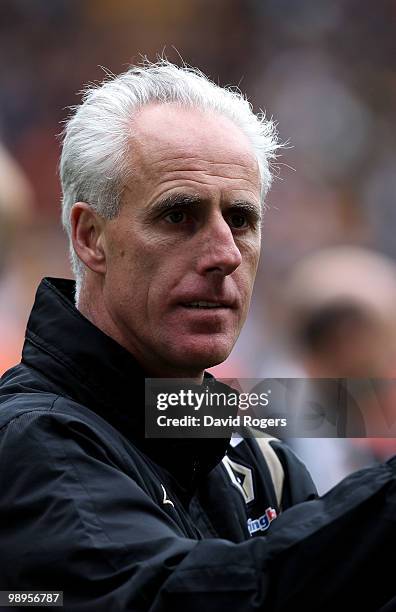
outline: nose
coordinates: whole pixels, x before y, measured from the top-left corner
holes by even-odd
[[[221,214],[208,223],[206,230],[202,233],[199,248],[198,263],[197,265],[199,274],[204,275],[215,273],[224,276],[232,274],[242,262],[242,256],[235,242],[234,236],[230,227]]]

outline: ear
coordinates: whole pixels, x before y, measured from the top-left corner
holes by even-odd
[[[90,205],[84,202],[79,202],[74,204],[71,210],[71,236],[74,249],[78,256],[88,268],[97,273],[104,274],[106,270],[106,260],[105,251],[103,247],[104,241],[103,231],[105,220],[101,217],[92,209]]]

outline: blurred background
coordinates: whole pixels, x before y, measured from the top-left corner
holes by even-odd
[[[256,111],[263,109],[278,122],[281,140],[290,144],[282,152],[264,220],[262,257],[250,317],[230,359],[213,371],[222,377],[365,376],[393,377],[396,371],[395,310],[396,206],[396,1],[353,0],[322,1],[314,0],[69,0],[1,0],[0,11],[0,373],[19,361],[26,323],[37,285],[43,276],[70,276],[66,240],[60,227],[60,191],[57,168],[60,146],[58,137],[70,106],[80,102],[78,92],[85,83],[103,80],[105,68],[117,74],[144,55],[153,60],[163,51],[172,62],[184,61],[199,68],[221,85],[238,85],[248,95]],[[372,449],[358,449],[359,456],[372,457]],[[376,455],[384,456],[383,444],[379,443]],[[340,472],[351,469],[349,458]]]

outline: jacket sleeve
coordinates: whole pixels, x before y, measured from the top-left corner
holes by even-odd
[[[342,609],[346,596],[353,594],[355,610],[375,610],[396,594],[393,565],[396,547],[396,513],[395,460],[358,473],[347,479],[323,498],[300,504],[286,511],[275,522],[267,539],[257,538],[238,544],[218,539],[194,540],[183,537],[175,520],[114,463],[88,427],[56,414],[30,412],[16,418],[0,432],[0,590],[64,590],[64,610],[95,612],[121,610],[160,612],[184,611],[193,612],[231,610],[235,612],[276,611],[293,609],[324,610]]]

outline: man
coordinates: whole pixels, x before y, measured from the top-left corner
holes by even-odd
[[[394,464],[383,465],[342,484],[330,497],[313,501],[314,488],[302,465],[284,446],[234,438],[227,450],[228,440],[155,440],[144,438],[144,377],[187,377],[207,390],[219,387],[203,370],[227,358],[246,316],[259,257],[261,205],[270,183],[269,163],[277,150],[273,124],[255,116],[241,95],[217,87],[198,72],[161,63],[134,68],[88,93],[66,127],[61,166],[63,193],[63,221],[70,238],[76,289],[71,281],[46,279],[40,287],[29,323],[21,364],[4,375],[0,397],[0,528],[1,590],[63,590],[66,610],[149,610],[153,612],[181,610],[286,610],[302,605],[305,610],[332,609],[353,592],[358,608],[376,609],[396,595],[392,573],[381,560],[383,554],[394,555]],[[361,532],[373,530],[364,544]]]
[[[390,437],[372,438],[382,430],[391,431],[394,422],[395,398],[394,371],[396,340],[396,325],[394,305],[396,300],[396,268],[394,262],[382,254],[365,248],[346,246],[336,246],[317,251],[304,257],[293,266],[284,286],[287,306],[286,327],[295,359],[311,379],[320,379],[304,390],[311,400],[317,398],[336,428],[347,430],[352,438],[297,438],[292,441],[292,446],[308,465],[319,491],[326,492],[348,474],[381,458],[389,458],[396,450],[395,439]],[[345,397],[347,392],[351,400],[347,421],[345,412],[337,410],[336,397]],[[353,379],[335,384],[334,379],[327,388],[323,386],[323,378],[338,379]],[[317,461],[326,457],[325,466]],[[360,435],[369,437],[356,438]]]

